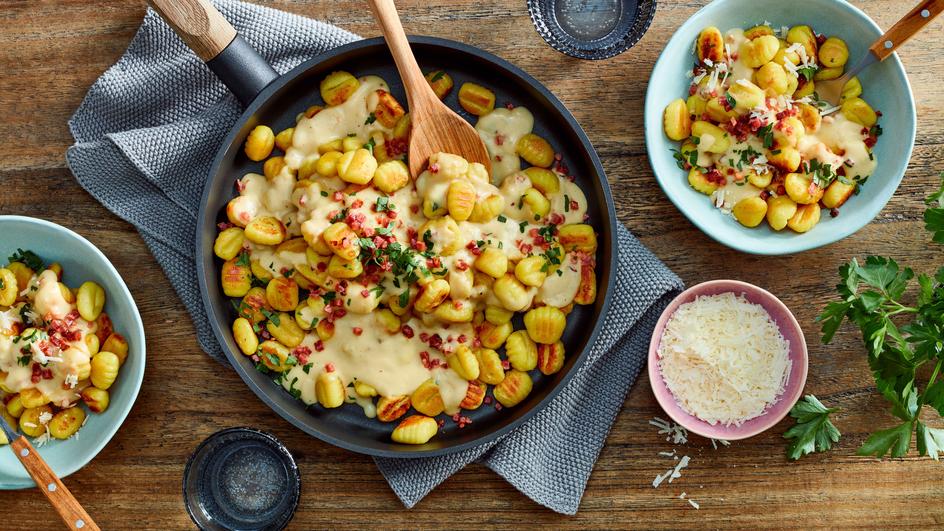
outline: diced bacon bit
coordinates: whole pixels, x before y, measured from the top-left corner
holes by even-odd
[[[301,364],[307,363],[308,358],[311,354],[311,349],[306,346],[302,345],[293,349],[292,353]]]
[[[499,146],[503,145],[505,139],[505,135],[498,133],[496,133],[495,138],[495,143],[498,147]]]
[[[441,336],[435,334],[429,337],[429,344],[431,348],[440,349],[442,346],[443,341]]]
[[[363,329],[360,327],[354,327],[353,326],[352,331],[355,336],[361,336],[363,332]]]
[[[770,192],[766,190],[763,190],[760,195],[760,197],[761,199],[766,201],[770,196]]]
[[[343,202],[343,194],[341,191],[337,191],[333,193],[332,198],[334,201],[339,202]]]
[[[319,262],[316,267],[319,272],[325,272],[327,268],[327,264],[324,262]]]
[[[335,367],[333,363],[329,362],[324,365],[324,369],[326,373],[331,373],[335,372]]]
[[[396,211],[392,210],[388,210],[386,213],[387,217],[390,219],[397,219],[398,214],[397,213]]]
[[[35,384],[40,382],[41,377],[41,367],[37,364],[32,364],[31,369],[31,382]]]
[[[44,368],[46,369],[42,369],[41,373],[42,379],[44,379],[48,380],[53,378],[53,374],[51,369],[49,368]]]
[[[505,105],[506,109],[511,110],[513,110],[515,107],[513,103],[509,102],[508,101]]]
[[[497,411],[501,411],[503,408],[503,406],[499,403],[495,403],[494,405],[494,409]]]
[[[463,334],[460,334],[457,339],[458,344],[462,344],[466,343],[467,339],[467,336]]]
[[[421,361],[427,370],[431,370],[440,367],[445,367],[446,365],[442,360],[438,359],[431,359],[428,351],[421,351],[420,354]]]
[[[242,192],[245,190],[246,186],[245,182],[242,180],[237,180],[235,184],[236,186],[237,191]]]
[[[363,234],[364,236],[369,238],[373,237],[375,233],[375,229],[371,227],[366,227],[364,228],[363,229]]]
[[[825,42],[827,40],[825,35],[823,34],[817,34],[816,37],[817,47],[822,46]]]
[[[501,162],[503,159],[501,155],[495,155],[494,157],[497,162]]]
[[[517,241],[519,249],[522,253],[523,254],[527,255],[531,253],[533,249],[533,245],[525,243],[519,240]]]
[[[481,348],[482,344],[480,338],[476,337],[474,337],[472,343],[472,347],[475,348]]]
[[[429,334],[425,332],[421,332],[419,336],[419,339],[424,343],[428,343],[429,339]]]
[[[260,359],[258,355],[254,354],[251,356],[251,360],[255,363],[261,362],[260,361]]]
[[[468,425],[472,423],[472,420],[468,417],[457,413],[451,416],[453,421],[457,423],[459,428],[461,429]]]
[[[410,338],[414,337],[414,330],[408,325],[403,325],[401,329],[401,332],[405,337]]]
[[[350,208],[354,209],[361,208],[364,204],[363,200],[359,199],[354,200],[352,203],[350,207]]]
[[[882,111],[880,110],[876,110],[875,113],[877,117],[882,117],[883,115]]]
[[[464,261],[460,259],[455,262],[455,266],[457,270],[461,271],[465,271],[469,268],[469,264]]]
[[[574,211],[579,209],[579,204],[577,200],[571,200],[570,203],[570,210]]]
[[[840,212],[839,209],[834,207],[835,208],[831,208],[829,212],[831,217],[836,218],[834,217],[838,217]]]
[[[370,293],[370,291],[369,290],[365,288],[366,289],[361,290],[360,295],[365,298],[369,297]]]
[[[487,405],[488,405],[492,404],[493,400],[492,397],[488,396],[487,396],[483,399],[483,403]]]
[[[589,213],[585,213],[583,216],[582,221],[585,223],[589,221],[590,221],[590,217]]]
[[[445,420],[440,418],[440,419],[437,420],[437,424],[440,429],[444,426],[445,422]]]
[[[479,247],[476,241],[470,241],[466,246],[467,249],[475,256],[479,256],[482,252],[482,251]]]
[[[551,224],[558,225],[563,223],[564,219],[564,217],[560,214],[556,212],[552,213],[551,213],[548,219]]]
[[[399,155],[405,153],[407,150],[407,139],[392,138],[391,139],[387,139],[384,145],[388,156],[395,158]]]
[[[733,110],[733,106],[729,102],[727,97],[719,97],[718,100],[722,107],[723,107],[725,111],[729,111]]]
[[[320,352],[324,350],[324,344],[323,340],[318,339],[314,344],[314,347],[317,352]]]
[[[217,224],[218,231],[222,231],[235,226],[232,223],[228,222],[221,222]]]
[[[502,360],[501,364],[502,364],[503,369],[508,370],[510,369],[510,362],[507,360]]]
[[[411,204],[409,208],[410,208],[411,213],[416,214],[419,212],[419,205],[417,204]]]
[[[688,91],[689,96],[691,96],[695,94],[697,90],[697,85],[694,83],[692,83],[689,88],[689,93]]]
[[[260,335],[266,340],[271,339],[271,336],[267,329],[263,329],[260,331]]]
[[[723,186],[728,183],[726,179],[717,169],[713,168],[706,173],[705,174],[705,178],[710,182],[716,184],[720,186]]]
[[[429,165],[429,169],[430,173],[438,173],[438,172],[440,168],[438,164],[434,163]]]
[[[790,108],[786,109],[779,112],[775,115],[778,121],[782,120],[788,117],[796,116],[798,114],[798,110],[795,106]]]
[[[440,257],[436,256],[437,257],[428,258],[426,262],[427,263],[427,267],[431,269],[438,268],[441,266],[441,261]]]

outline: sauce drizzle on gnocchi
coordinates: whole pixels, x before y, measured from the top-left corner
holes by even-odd
[[[261,125],[247,138],[246,153],[261,154],[262,172],[246,174],[236,182],[238,195],[230,201],[213,251],[222,260],[221,283],[237,309],[232,331],[238,348],[287,391],[306,404],[334,408],[351,402],[382,422],[402,421],[391,436],[397,443],[423,444],[438,431],[437,414],[450,415],[461,427],[472,421],[461,414],[489,402],[497,409],[522,402],[531,390],[531,372],[555,373],[563,364],[564,349],[559,340],[573,304],[592,304],[596,296],[596,234],[587,221],[587,200],[547,141],[533,133],[534,117],[523,107],[494,109],[494,94],[484,86],[460,87],[460,105],[479,117],[477,126],[493,160],[493,176],[483,166],[445,152],[432,155],[426,170],[413,181],[403,161],[410,132],[409,116],[380,77],[334,72],[322,82],[321,91],[327,107],[313,106],[299,116],[293,129],[276,133]],[[525,313],[525,328],[514,337],[514,367],[502,348],[512,332],[514,313]],[[487,384],[497,385],[494,397],[485,397]],[[434,87],[443,76],[430,75]],[[283,154],[275,154],[270,138]],[[533,165],[522,170],[521,159]]]

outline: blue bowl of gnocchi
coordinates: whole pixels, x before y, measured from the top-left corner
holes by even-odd
[[[134,301],[121,277],[102,252],[81,236],[61,226],[40,219],[17,216],[0,216],[0,415],[21,434],[25,435],[59,477],[66,477],[88,463],[107,444],[127,416],[139,392],[145,368],[145,342],[142,322]],[[3,448],[7,442],[0,433],[0,490],[34,487],[34,483],[12,452]]]
[[[893,195],[905,173],[915,139],[916,121],[914,100],[904,68],[896,54],[864,70],[843,84],[841,100],[837,106],[820,99],[816,86],[841,77],[883,32],[866,14],[843,0],[798,0],[790,3],[747,0],[716,0],[688,19],[669,41],[652,71],[646,98],[645,129],[648,155],[654,174],[667,196],[693,224],[718,242],[743,252],[765,255],[791,254],[833,243],[859,230],[874,218]]]

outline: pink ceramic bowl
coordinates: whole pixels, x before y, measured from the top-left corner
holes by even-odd
[[[790,310],[775,296],[762,288],[737,280],[714,280],[695,285],[677,296],[665,309],[655,327],[650,344],[648,360],[648,368],[652,388],[658,402],[671,419],[692,433],[715,439],[736,440],[754,436],[772,427],[785,417],[801,395],[806,380],[808,368],[808,353],[803,332]],[[777,324],[783,337],[790,343],[789,357],[792,363],[792,368],[783,392],[774,403],[768,406],[764,413],[737,426],[712,425],[688,413],[681,408],[662,378],[658,356],[658,351],[666,323],[680,305],[694,301],[697,296],[716,295],[730,292],[743,296],[749,301],[763,307]]]

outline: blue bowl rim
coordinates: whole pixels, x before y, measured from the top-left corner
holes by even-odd
[[[6,222],[21,222],[49,228],[75,240],[88,251],[102,260],[106,267],[105,276],[111,276],[116,280],[120,289],[119,295],[128,300],[133,311],[130,316],[130,328],[125,335],[135,334],[134,340],[140,344],[141,364],[134,377],[131,399],[117,410],[115,420],[105,429],[106,435],[99,444],[93,447],[86,459],[76,461],[59,474],[59,479],[64,478],[76,472],[92,461],[111,440],[126,419],[136,401],[143,381],[146,364],[146,345],[143,322],[135,300],[123,279],[109,259],[93,244],[85,238],[72,230],[58,224],[39,218],[15,215],[0,215],[0,225]],[[0,490],[15,490],[36,487],[35,482],[31,479],[0,482]],[[118,406],[114,403],[109,411]]]
[[[911,111],[909,116],[912,126],[899,170],[889,183],[890,192],[880,206],[859,213],[855,220],[841,225],[829,237],[814,240],[798,235],[794,238],[779,240],[769,246],[759,247],[749,238],[726,237],[715,232],[709,220],[700,218],[684,208],[684,201],[668,191],[663,177],[656,172],[654,161],[655,150],[646,125],[651,114],[657,112],[661,115],[662,109],[656,107],[655,100],[659,97],[650,78],[646,92],[643,127],[648,161],[658,184],[668,198],[685,217],[702,232],[721,244],[745,253],[759,255],[783,255],[801,252],[832,244],[853,234],[873,221],[894,195],[905,175],[912,154],[917,132],[917,117],[914,97],[909,78],[898,54],[894,53],[883,62],[891,61],[907,89],[907,104]],[[654,76],[661,63],[669,57],[669,49],[673,43],[687,37],[693,27],[697,26],[699,18],[709,12],[722,9],[726,3],[735,0],[714,0],[689,17],[675,32],[666,44],[653,67],[651,76]],[[863,11],[844,0],[830,0],[848,12],[863,21],[880,35],[884,33],[880,26]]]

